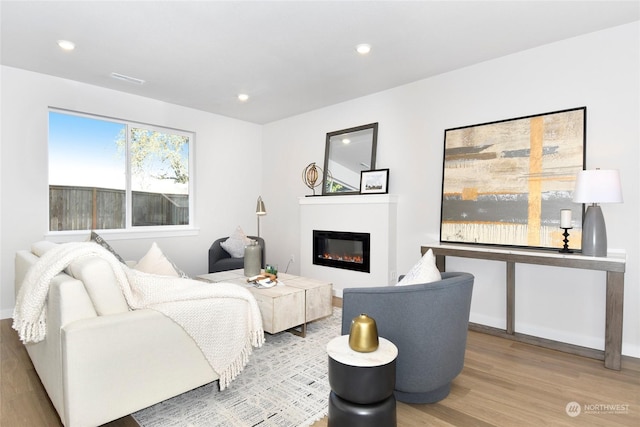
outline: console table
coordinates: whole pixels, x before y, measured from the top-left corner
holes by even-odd
[[[440,271],[445,271],[445,260],[447,256],[506,262],[506,330],[470,323],[470,329],[578,355],[603,360],[606,368],[617,370],[621,370],[621,358],[623,315],[625,255],[601,257],[590,257],[577,254],[565,254],[536,250],[504,249],[482,246],[469,246],[450,244],[435,244],[421,247],[422,255],[431,248],[436,258],[436,263]],[[518,263],[532,264],[602,271],[606,271],[606,293],[605,350],[602,351],[518,333],[515,332],[515,265]]]

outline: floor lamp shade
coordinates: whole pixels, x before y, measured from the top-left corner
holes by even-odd
[[[587,209],[583,223],[582,236],[582,255],[602,257],[607,256],[607,238],[605,222],[599,203],[623,203],[619,172],[615,170],[606,170],[596,169],[580,171],[576,178],[576,184],[573,197],[573,202],[591,204]]]
[[[256,208],[257,222],[257,234],[259,238],[260,236],[260,217],[265,215],[267,214],[265,205],[261,197],[262,196],[259,196],[257,202]]]
[[[256,215],[260,216],[262,215],[266,215],[267,212],[266,211],[265,205],[261,197],[262,196],[259,196],[257,202],[256,211]]]

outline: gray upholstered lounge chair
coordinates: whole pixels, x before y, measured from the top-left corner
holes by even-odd
[[[232,258],[230,254],[221,247],[220,243],[225,241],[228,237],[224,237],[214,241],[209,250],[208,255],[209,255],[208,266],[209,273],[239,269],[244,268],[244,258]],[[246,236],[251,239],[256,240],[261,247],[262,251],[261,268],[265,268],[265,242],[263,238],[255,236]]]
[[[396,382],[394,392],[397,400],[409,403],[433,403],[445,398],[450,392],[451,382],[463,369],[470,308],[474,276],[468,273],[444,272],[441,281],[425,284],[344,289],[343,295],[342,334],[349,334],[352,319],[361,313],[365,313],[375,319],[379,336],[387,338],[397,346],[399,352],[396,363]]]

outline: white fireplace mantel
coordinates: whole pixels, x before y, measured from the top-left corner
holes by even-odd
[[[299,197],[299,205],[344,205],[367,204],[397,204],[398,196],[387,194],[369,194],[367,195],[355,195],[331,196]]]
[[[300,261],[301,275],[332,282],[335,295],[341,297],[343,288],[354,287],[385,286],[396,282],[396,247],[397,195],[378,194],[376,195],[356,195],[299,197],[300,217]],[[370,233],[371,272],[367,273],[317,265],[313,264],[312,256],[313,250],[313,230],[323,230]]]

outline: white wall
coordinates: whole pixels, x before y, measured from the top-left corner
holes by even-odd
[[[44,238],[47,231],[48,217],[47,144],[48,121],[47,108],[51,106],[187,130],[195,132],[195,171],[190,172],[195,178],[195,217],[199,232],[194,236],[113,240],[105,236],[115,249],[126,259],[140,259],[155,239],[171,260],[190,275],[207,273],[207,251],[214,239],[230,234],[239,224],[248,233],[256,233],[255,203],[261,190],[261,126],[107,89],[8,67],[1,67],[1,106],[2,110],[1,149],[1,222],[0,305],[2,318],[11,316],[14,303],[14,274],[13,261],[16,250],[29,247],[31,243]]]
[[[627,251],[624,316],[623,354],[640,357],[640,285],[639,281],[640,239],[639,121],[640,113],[639,24],[631,24],[552,44],[480,64],[365,97],[269,124],[264,127],[264,154],[272,167],[264,173],[263,194],[269,213],[264,219],[264,236],[271,244],[269,259],[285,266],[290,254],[300,254],[297,197],[310,193],[301,180],[302,169],[311,162],[323,163],[325,133],[372,122],[379,122],[377,168],[390,168],[390,193],[398,195],[398,273],[406,272],[418,259],[420,245],[438,240],[444,129],[583,106],[587,106],[587,168],[619,168],[623,179],[624,204],[603,206],[610,247]],[[604,349],[604,273],[536,266],[518,265],[516,273],[516,331],[600,349]],[[505,266],[496,262],[450,259],[448,269],[472,271],[476,276],[471,321],[505,327]],[[298,272],[298,266],[293,263],[288,272]]]

